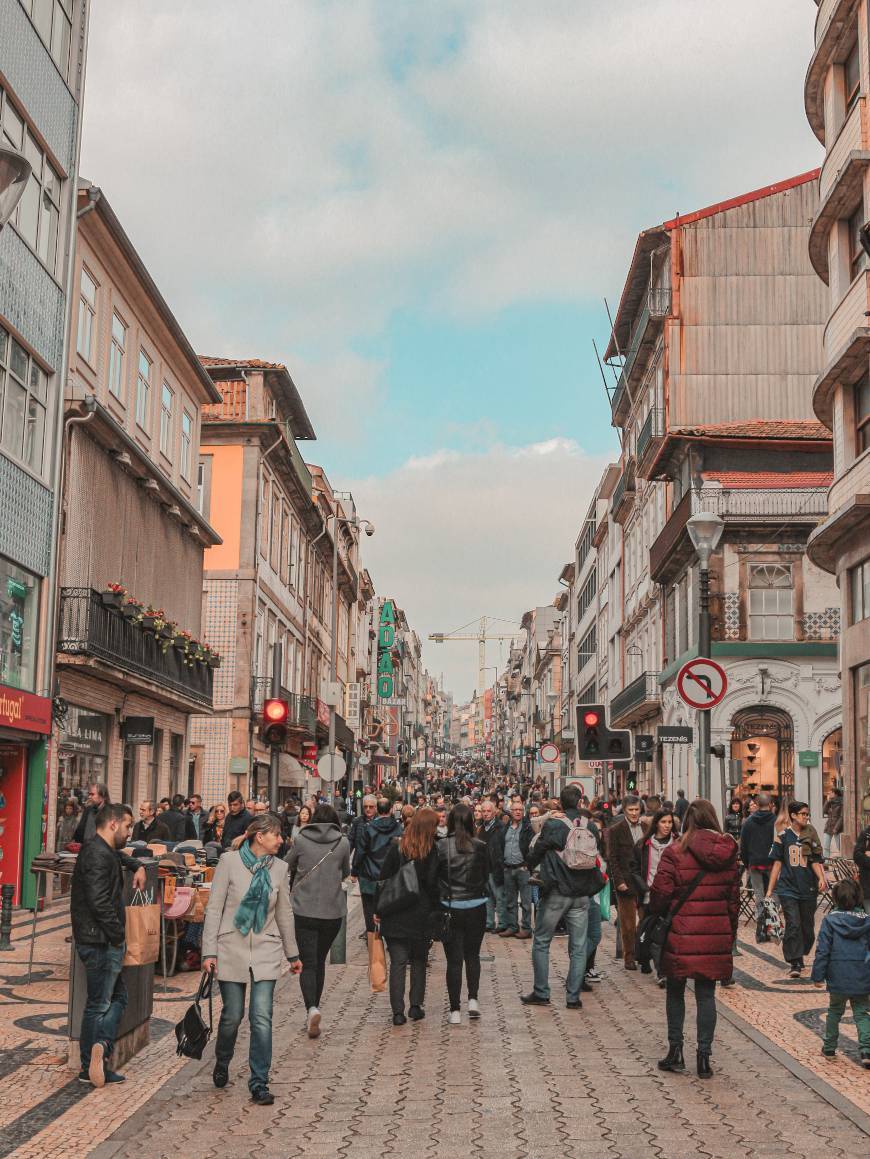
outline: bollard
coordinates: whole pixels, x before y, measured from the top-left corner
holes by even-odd
[[[332,944],[330,952],[330,964],[337,965],[347,965],[347,917],[346,913],[342,920],[340,928]]]
[[[3,899],[0,903],[0,951],[9,951],[13,950],[10,936],[12,928],[12,901],[15,887],[11,884],[4,884],[0,889],[0,895]]]

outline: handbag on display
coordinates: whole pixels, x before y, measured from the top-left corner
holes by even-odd
[[[177,1041],[177,1055],[193,1059],[201,1059],[206,1046],[212,1034],[213,1022],[212,997],[213,983],[213,974],[205,971],[202,976],[195,1000],[175,1027],[175,1033]],[[207,999],[208,1003],[208,1025],[203,1019],[200,1003]]]

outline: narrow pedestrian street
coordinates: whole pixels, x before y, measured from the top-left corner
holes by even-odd
[[[765,1155],[832,1159],[866,1154],[870,1132],[870,1075],[858,1069],[854,1024],[844,1021],[841,1056],[823,1061],[818,1048],[824,1001],[807,982],[789,984],[774,953],[742,942],[734,989],[721,992],[712,1081],[658,1072],[655,1064],[664,1047],[664,997],[651,978],[626,972],[613,958],[613,927],[605,930],[602,983],[585,996],[582,1012],[566,1011],[556,987],[551,1008],[527,1008],[518,1003],[530,975],[528,943],[489,937],[485,946],[495,960],[484,963],[480,1022],[447,1026],[442,951],[431,954],[425,1021],[395,1029],[390,1023],[387,995],[370,993],[357,903],[346,967],[328,967],[322,1038],[311,1042],[302,1030],[303,1014],[296,980],[285,975],[276,993],[272,1108],[251,1105],[246,1084],[246,1030],[242,1032],[228,1088],[218,1092],[211,1083],[213,1053],[184,1065],[175,1057],[171,1020],[180,1016],[197,975],[172,978],[169,1002],[157,987],[152,1043],[127,1067],[128,1083],[95,1092],[58,1067],[49,1032],[64,1020],[62,1006],[46,1014],[43,982],[28,988],[9,984],[26,970],[26,961],[4,964],[0,1154],[20,1159],[60,1156],[126,1157],[184,1155],[186,1159],[311,1156],[416,1156],[452,1153],[480,1157],[610,1156],[620,1159],[693,1155],[729,1159]],[[566,964],[564,941],[556,940],[552,959],[561,982]],[[692,1061],[692,1015],[687,1020],[687,1060]],[[40,949],[39,971],[51,966]]]

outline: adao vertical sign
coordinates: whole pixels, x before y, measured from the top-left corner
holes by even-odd
[[[393,670],[392,649],[395,643],[396,627],[396,620],[394,604],[391,600],[385,600],[381,610],[378,635],[377,693],[379,699],[391,699],[394,694],[394,677]]]

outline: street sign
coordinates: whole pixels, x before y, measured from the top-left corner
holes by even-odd
[[[801,750],[798,755],[799,757],[799,767],[813,768],[818,767],[819,761],[819,753],[814,750]]]
[[[154,717],[128,716],[122,722],[122,737],[127,744],[137,746],[152,746],[154,742],[154,729],[155,721]]]
[[[659,743],[664,744],[670,744],[689,745],[693,743],[693,728],[685,726],[658,726],[657,731],[657,738]]]
[[[699,657],[684,664],[677,675],[677,690],[684,703],[693,708],[700,710],[710,710],[722,700],[727,690],[727,676],[722,666],[710,659]]]
[[[546,742],[541,746],[539,754],[541,762],[546,763],[552,763],[559,761],[559,748],[554,742]]]
[[[320,757],[317,763],[317,771],[319,776],[324,782],[331,783],[341,779],[345,775],[346,767],[344,760],[337,753],[332,755],[327,753]]]
[[[654,737],[650,734],[636,734],[635,739],[635,760],[642,762],[651,761],[653,757],[654,741]]]

